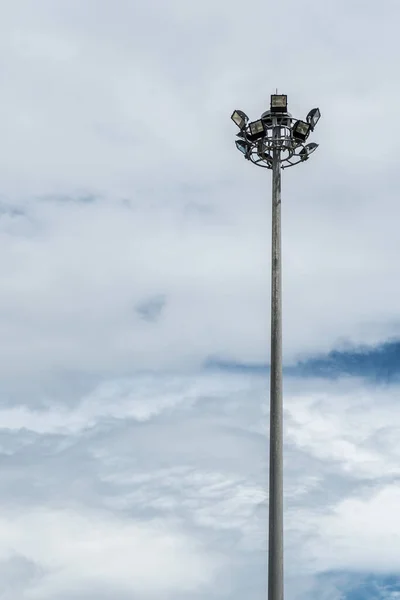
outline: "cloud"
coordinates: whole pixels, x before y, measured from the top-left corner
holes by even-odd
[[[144,321],[153,322],[157,320],[161,315],[165,305],[166,301],[165,296],[159,295],[151,298],[141,303],[136,307],[136,311]]]
[[[384,597],[398,593],[383,577],[399,577],[397,527],[398,475],[396,380],[382,387],[371,381],[371,370],[390,368],[387,347],[380,358],[380,345],[400,337],[399,314],[397,120],[387,116],[396,104],[400,91],[396,78],[399,5],[393,0],[356,6],[343,0],[327,6],[312,0],[270,4],[256,0],[244,10],[238,2],[151,1],[146,3],[81,1],[17,0],[0,8],[0,77],[2,81],[0,211],[0,435],[1,589],[13,600],[50,597],[56,600],[144,596],[182,599],[259,598],[266,588],[267,382],[263,371],[200,373],[203,364],[267,365],[269,359],[270,177],[243,161],[235,150],[231,110],[242,107],[252,118],[264,111],[275,88],[288,93],[291,113],[301,116],[318,104],[323,116],[313,139],[321,144],[312,161],[283,174],[283,256],[284,358],[287,369],[286,410],[287,598],[315,597],[333,600],[364,586],[361,570],[371,570],[368,590]],[[354,347],[372,348],[356,369],[348,366]],[[338,370],[336,382],[315,378],[318,371]],[[343,371],[363,378],[368,370],[370,380],[342,378]]]
[[[393,103],[398,90],[391,73],[397,38],[390,34],[398,12],[397,4],[389,3],[384,17],[368,2],[361,12],[343,2],[328,11],[311,1],[267,8],[258,0],[252,7],[259,18],[252,26],[252,50],[237,42],[243,37],[242,8],[230,3],[205,3],[188,8],[182,1],[135,7],[123,0],[117,6],[63,2],[56,8],[45,0],[37,3],[35,11],[23,1],[2,9],[2,62],[6,79],[3,98],[3,174],[0,188],[4,206],[20,215],[0,217],[3,293],[0,308],[0,331],[9,343],[1,358],[4,375],[26,371],[78,370],[125,372],[129,364],[136,368],[187,369],[215,355],[242,362],[268,360],[269,244],[269,176],[249,167],[234,151],[234,129],[229,117],[235,105],[256,116],[263,110],[276,84],[289,93],[291,111],[301,115],[314,103],[321,106],[323,118],[315,135],[320,144],[318,157],[284,176],[284,270],[285,358],[292,363],[300,356],[328,352],[344,341],[374,345],[399,334],[398,303],[398,248],[395,148],[395,129],[388,138],[381,127],[376,130],[372,149],[367,125],[389,95]],[[169,298],[162,317],[151,329],[137,319],[134,307],[155,296]],[[287,39],[282,47],[280,28],[264,36],[264,19],[285,21]],[[296,31],[309,31],[309,13],[316,23],[306,43],[298,43]],[[274,61],[254,60],[255,56],[275,56]],[[377,41],[373,49],[369,44],[372,34]]]
[[[382,489],[374,489],[367,498],[351,498],[343,500],[330,514],[321,519],[319,524],[324,530],[325,534],[330,540],[329,548],[322,549],[317,543],[311,551],[318,560],[324,560],[328,563],[330,568],[360,570],[372,572],[400,573],[400,563],[398,551],[400,536],[400,531],[395,515],[395,508],[399,502],[400,488],[398,480]]]
[[[216,566],[216,558],[206,554],[189,538],[165,523],[139,523],[123,521],[110,515],[47,509],[20,514],[9,513],[3,516],[0,528],[3,540],[3,560],[10,560],[6,548],[18,548],[17,560],[30,564],[40,565],[33,580],[28,578],[23,598],[53,598],[57,595],[83,593],[102,593],[105,589],[118,594],[133,593],[147,595],[197,590],[207,583]]]
[[[101,589],[105,599],[134,593],[155,598],[174,594],[196,598],[239,597],[244,581],[254,578],[250,593],[256,598],[266,586],[265,556],[267,533],[267,382],[265,376],[214,373],[182,376],[137,376],[133,379],[104,382],[72,403],[48,400],[39,410],[34,405],[2,409],[0,417],[3,427],[0,437],[3,477],[0,485],[1,513],[0,557],[18,571],[25,586],[10,583],[14,600],[29,598],[83,598]],[[400,534],[396,529],[399,480],[396,409],[397,385],[373,386],[355,378],[335,381],[287,378],[285,392],[285,509],[287,597],[299,600],[318,592],[321,581],[326,581],[325,591],[331,589],[334,600],[341,579],[327,574],[369,572],[382,577],[400,573],[399,554]]]
[[[395,575],[384,576],[375,574],[356,573],[345,571],[340,572],[334,571],[324,574],[316,579],[311,589],[307,590],[307,596],[303,597],[320,598],[324,600],[338,600],[341,598],[347,600],[371,600],[375,598],[379,598],[393,600],[398,597],[399,591],[399,578]]]

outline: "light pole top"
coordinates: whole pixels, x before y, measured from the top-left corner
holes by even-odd
[[[240,130],[237,136],[236,146],[244,155],[246,159],[250,160],[255,164],[262,167],[272,169],[272,156],[274,148],[278,148],[280,152],[280,160],[282,168],[286,168],[307,160],[319,145],[315,143],[306,143],[309,136],[313,131],[321,116],[320,110],[316,107],[310,111],[305,120],[294,119],[287,109],[287,95],[275,94],[271,96],[270,109],[264,112],[258,120],[250,122],[248,117],[243,111],[235,110],[231,117]]]

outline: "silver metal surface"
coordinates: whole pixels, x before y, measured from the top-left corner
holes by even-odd
[[[278,146],[281,150],[280,161],[282,169],[288,168],[306,160],[304,157],[305,153],[304,149],[308,142],[297,140],[293,137],[293,127],[299,120],[292,117],[290,113],[277,114],[267,111],[262,114],[261,120],[264,122],[265,129],[265,133],[262,139],[262,151],[260,151],[260,140],[252,141],[251,137],[251,133],[246,127],[242,129],[240,136],[249,143],[250,149],[247,158],[258,166],[265,168],[272,169],[272,155],[274,147]]]
[[[281,273],[281,148],[277,142],[273,150],[272,173],[272,251],[271,304],[271,355],[270,378],[270,460],[269,483],[269,529],[268,572],[268,600],[283,600],[284,587],[283,550],[283,417],[282,394],[282,316]],[[275,127],[273,139],[279,140],[280,127]]]
[[[269,518],[268,559],[268,600],[284,600],[284,562],[283,483],[283,408],[282,385],[282,290],[281,227],[281,170],[306,161],[318,146],[294,138],[293,126],[300,119],[294,119],[289,112],[276,113],[269,110],[262,114],[261,119],[264,125],[263,136],[259,131],[255,137],[247,125],[237,134],[244,144],[240,149],[248,160],[259,166],[272,170],[272,232],[271,317],[271,356],[270,379],[270,454],[269,477]]]

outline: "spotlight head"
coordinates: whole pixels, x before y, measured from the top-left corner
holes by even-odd
[[[307,138],[310,133],[311,129],[311,127],[309,123],[299,120],[294,125],[292,130],[293,134],[293,137],[295,140],[304,142]]]
[[[314,108],[308,113],[306,121],[310,124],[311,130],[312,131],[314,131],[315,127],[319,120],[321,116],[321,114],[319,108]]]
[[[307,160],[312,153],[317,149],[319,145],[315,143],[310,143],[303,147],[299,154],[299,157],[300,155],[302,161],[303,161]]]
[[[287,95],[282,95],[274,94],[276,95],[271,95],[271,102],[270,106],[271,112],[276,113],[283,113],[287,112]]]
[[[244,155],[246,159],[250,159],[249,158],[251,147],[250,143],[244,140],[236,140],[235,144],[236,144],[237,149]]]
[[[255,141],[265,136],[265,129],[263,121],[260,119],[258,120],[253,122],[249,124],[248,128],[249,132],[247,136],[249,140],[254,141]]]
[[[235,110],[232,115],[231,118],[234,122],[241,130],[245,128],[249,120],[248,116],[243,112],[239,110]]]

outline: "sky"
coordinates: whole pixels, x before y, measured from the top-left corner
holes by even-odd
[[[267,563],[271,174],[248,163],[236,150],[232,110],[240,108],[256,120],[269,106],[269,95],[277,90],[288,95],[290,113],[301,119],[316,105],[323,115],[311,139],[320,145],[309,161],[283,173],[282,192],[284,345],[285,595],[287,600],[397,600],[400,596],[400,449],[400,307],[400,253],[397,150],[400,127],[394,114],[400,98],[398,71],[400,6],[396,0],[319,2],[312,0],[263,1],[107,0],[0,0],[0,488],[0,600],[234,600],[267,598]]]

